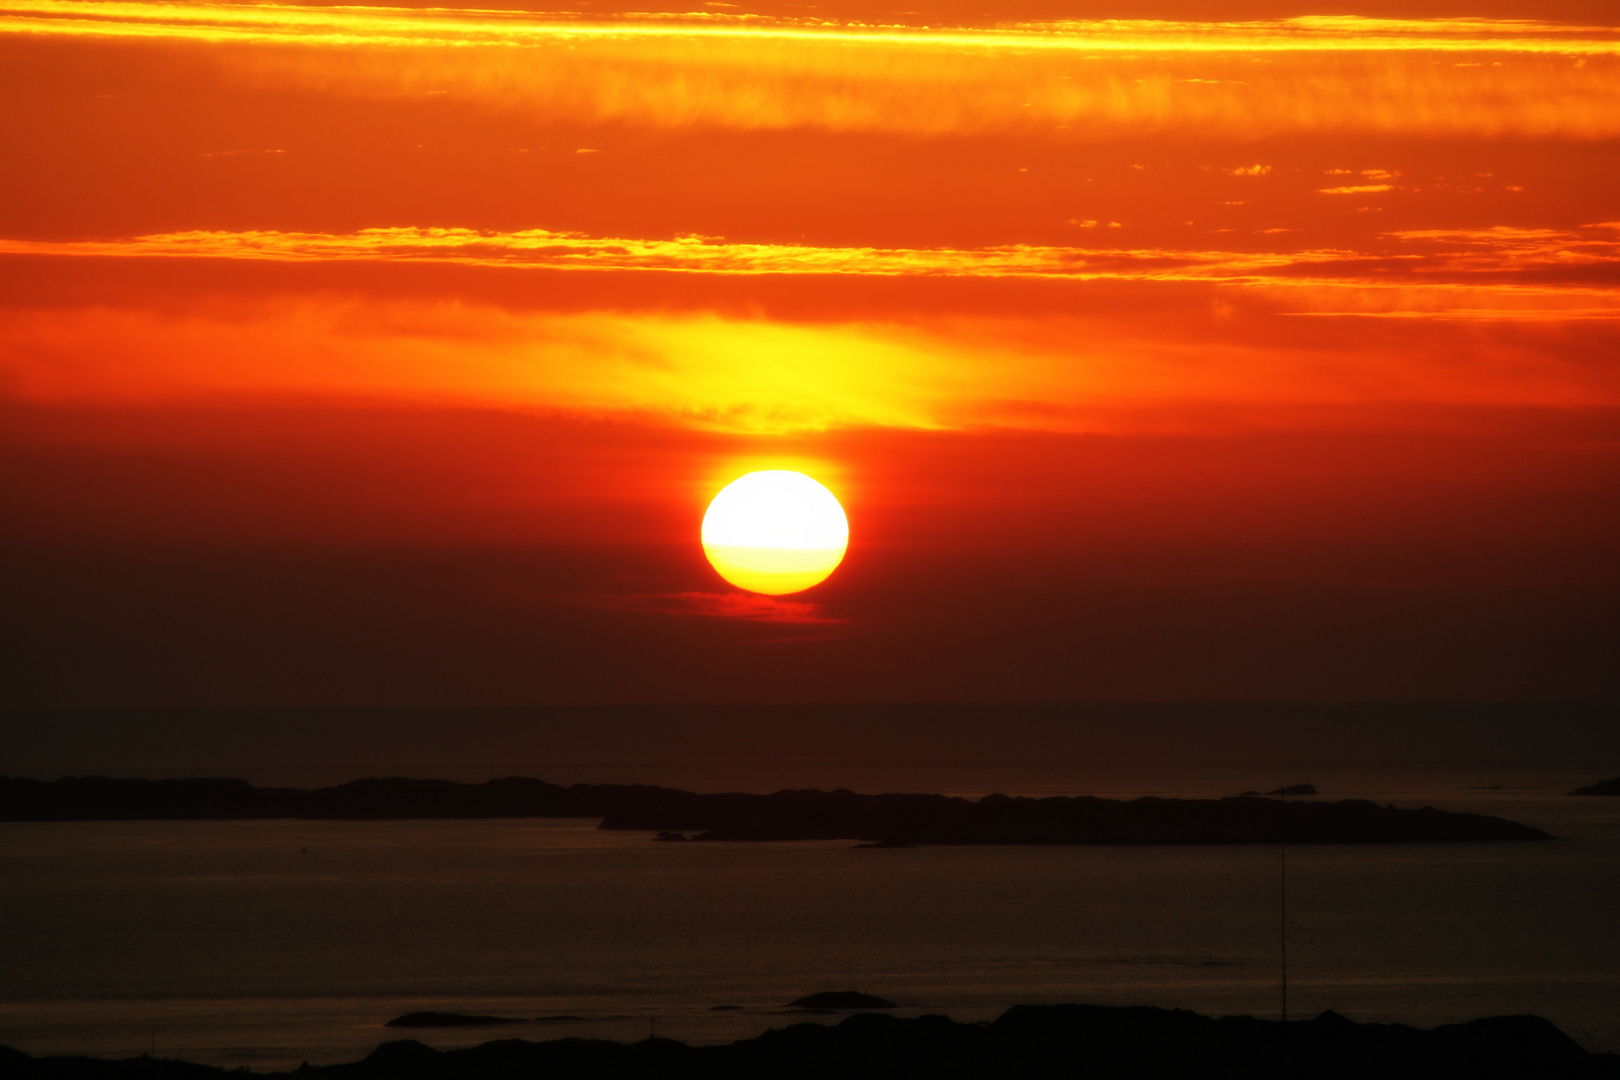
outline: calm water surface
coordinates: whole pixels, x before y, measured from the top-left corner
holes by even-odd
[[[443,1047],[502,1037],[667,1037],[723,1042],[812,1017],[784,1013],[784,1003],[818,989],[858,989],[896,999],[904,1016],[938,1011],[962,1020],[991,1018],[1014,1003],[1074,1001],[1182,1006],[1213,1014],[1278,1015],[1281,940],[1279,850],[1265,847],[852,849],[849,843],[651,844],[647,833],[601,832],[589,821],[40,823],[0,825],[0,1042],[34,1053],[152,1054],[262,1069],[353,1060],[394,1035],[379,1025],[404,1011],[437,1009],[553,1019],[507,1030],[414,1034]],[[1303,1017],[1331,1007],[1357,1019],[1430,1024],[1519,1011],[1547,1016],[1592,1050],[1620,1051],[1620,800],[1564,798],[1562,777],[1546,787],[1484,792],[1463,785],[1331,792],[1500,814],[1549,829],[1558,843],[1294,848],[1286,852],[1289,1010]]]

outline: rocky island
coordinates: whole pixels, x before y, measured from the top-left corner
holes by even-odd
[[[1568,794],[1579,796],[1620,796],[1620,776],[1612,779],[1607,780],[1573,790]]]
[[[899,848],[915,845],[1090,845],[1307,843],[1322,844],[1549,840],[1549,834],[1530,826],[1484,815],[1378,805],[1364,800],[1293,802],[1250,796],[1209,799],[985,796],[977,801],[934,794],[858,794],[847,790],[704,794],[644,785],[554,785],[538,779],[509,778],[476,784],[398,778],[362,780],[322,789],[259,788],[235,779],[162,780],[71,778],[49,781],[0,778],[0,820],[204,820],[277,818],[367,820],[545,817],[598,818],[602,829],[647,831],[667,840],[728,841],[853,840],[870,847]]]
[[[1504,1016],[1422,1030],[1399,1024],[1357,1023],[1332,1012],[1290,1023],[1243,1016],[1215,1019],[1182,1010],[1074,1005],[1014,1007],[992,1023],[959,1023],[940,1015],[903,1019],[880,1013],[858,1013],[831,1027],[806,1022],[726,1045],[692,1046],[662,1038],[630,1044],[577,1038],[540,1042],[505,1040],[444,1052],[415,1041],[387,1042],[362,1061],[263,1076],[295,1076],[300,1080],[689,1080],[924,1080],[1025,1080],[1029,1078],[1085,1077],[1094,1080],[1185,1080],[1189,1077],[1309,1077],[1315,1080],[1424,1080],[1465,1076],[1475,1080],[1595,1080],[1620,1077],[1620,1056],[1588,1053],[1554,1025],[1534,1016]],[[145,1057],[115,1062],[81,1057],[35,1058],[0,1047],[0,1069],[16,1080],[225,1080],[246,1073]]]

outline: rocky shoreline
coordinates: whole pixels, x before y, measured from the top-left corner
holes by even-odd
[[[1016,1006],[991,1023],[959,1023],[942,1016],[901,1019],[878,1013],[858,1013],[833,1026],[804,1023],[725,1045],[695,1047],[663,1038],[629,1044],[579,1038],[534,1042],[513,1039],[442,1052],[415,1041],[388,1042],[362,1061],[262,1076],[317,1080],[708,1080],[1015,1080],[1083,1076],[1093,1080],[1184,1080],[1189,1077],[1310,1077],[1314,1080],[1412,1080],[1463,1076],[1485,1080],[1590,1080],[1620,1077],[1620,1055],[1589,1054],[1551,1023],[1533,1016],[1494,1017],[1425,1030],[1397,1024],[1357,1023],[1331,1012],[1289,1023],[1245,1017],[1208,1018],[1185,1010],[1074,1005]],[[150,1058],[111,1061],[79,1057],[35,1058],[0,1047],[0,1071],[17,1080],[223,1080],[246,1072]]]

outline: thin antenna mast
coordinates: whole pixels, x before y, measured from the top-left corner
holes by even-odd
[[[1281,1000],[1281,1016],[1284,1023],[1288,1022],[1287,911],[1287,866],[1286,857],[1287,841],[1286,818],[1286,781],[1279,788],[1279,921]]]

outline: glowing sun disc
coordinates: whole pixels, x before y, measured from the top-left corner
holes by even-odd
[[[705,553],[714,569],[730,584],[749,591],[769,595],[782,595],[802,591],[826,579],[843,559],[848,541],[847,517],[835,496],[825,487],[805,474],[780,469],[748,473],[729,484],[713,498],[702,522],[702,540]]]

